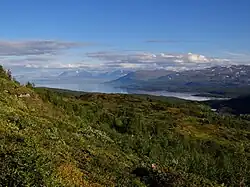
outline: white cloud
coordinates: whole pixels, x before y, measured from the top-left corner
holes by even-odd
[[[99,52],[95,53],[87,53],[88,58],[97,59],[101,61],[108,67],[114,67],[112,68],[118,67],[140,69],[144,68],[148,69],[163,68],[175,67],[175,69],[192,68],[198,68],[211,66],[218,65],[230,64],[231,63],[229,59],[223,59],[212,57],[207,57],[203,55],[191,53],[185,54],[179,54],[161,53],[139,52],[135,52],[131,53],[125,52]]]
[[[207,41],[190,40],[160,40],[154,39],[152,40],[147,40],[144,42],[149,43],[203,43]]]
[[[206,63],[210,61],[212,59],[209,59],[202,55],[196,54],[188,53],[188,61],[194,63]]]
[[[119,65],[123,68],[128,69],[132,68],[133,69],[139,68],[137,69],[142,68],[143,68],[143,64],[139,64],[127,63],[122,63]]]
[[[88,53],[86,54],[90,61],[97,61],[94,63],[90,63],[86,60],[82,62],[75,63],[71,62],[71,63],[60,62],[54,59],[44,58],[37,58],[26,59],[24,66],[26,67],[41,68],[69,68],[73,69],[80,68],[87,69],[93,71],[107,71],[117,69],[128,69],[132,70],[145,69],[156,69],[160,68],[169,69],[177,69],[181,70],[189,68],[189,69],[207,67],[217,65],[227,65],[231,63],[230,60],[211,57],[206,57],[202,55],[190,53],[186,54],[179,54],[159,53],[159,54],[147,52],[113,52],[115,51],[110,52],[105,52]],[[11,60],[12,64],[20,64],[20,60]],[[48,61],[50,63],[44,63]]]
[[[241,52],[243,53],[237,52],[225,52],[225,53],[228,57],[232,59],[232,61],[237,62],[239,62],[243,64],[250,64],[250,53],[245,53]]]
[[[60,51],[82,46],[87,46],[92,44],[88,43],[68,42],[63,41],[43,40],[31,40],[29,41],[0,41],[0,56],[10,56],[39,55],[52,54],[56,54]]]
[[[71,53],[71,49],[84,47],[92,44],[88,43],[83,43],[47,40],[34,40],[32,41],[0,41],[0,63],[6,66],[10,66],[32,68],[63,69],[76,69],[80,68],[92,71],[109,71],[119,69],[139,70],[140,69],[157,69],[162,68],[167,69],[182,70],[198,68],[203,68],[218,65],[228,65],[236,63],[229,59],[212,57],[194,53],[176,53],[160,52],[158,53],[138,51],[101,51],[84,53],[78,54],[78,58],[75,58],[75,53]],[[68,51],[71,54],[65,56]]]
[[[169,54],[160,53],[160,56],[164,58],[176,58],[176,56]]]
[[[121,51],[122,52],[116,51],[104,51],[100,52],[92,53],[87,53],[86,56],[87,58],[83,61],[62,61],[55,57],[59,55],[51,55],[19,56],[14,58],[12,57],[4,58],[0,59],[1,64],[16,66],[22,66],[28,68],[56,68],[75,69],[80,68],[92,71],[108,71],[118,69],[127,69],[131,70],[148,69],[157,69],[161,68],[168,69],[177,69],[181,70],[186,69],[200,68],[212,66],[217,65],[227,65],[231,63],[231,61],[227,59],[223,59],[211,57],[205,57],[207,56],[192,53],[184,54],[160,53],[141,52],[133,51],[135,52]]]
[[[182,59],[175,59],[174,62],[179,63],[184,63],[184,60]]]
[[[72,68],[76,68],[80,65],[72,62],[72,57],[68,57],[74,54],[71,49],[79,49],[91,45],[95,45],[90,43],[76,42],[65,41],[47,40],[32,40],[14,41],[0,40],[0,64],[8,68],[14,67],[39,68],[64,68],[68,67]]]
[[[227,54],[231,56],[242,57],[250,57],[250,54],[243,53],[231,52],[227,52],[229,51],[225,52]]]

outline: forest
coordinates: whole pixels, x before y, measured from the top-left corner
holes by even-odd
[[[212,111],[210,106],[205,103],[187,101],[179,99],[142,95],[89,93],[45,88],[36,88],[31,82],[23,86],[12,78],[11,73],[0,67],[0,186],[77,186],[96,187],[107,186],[122,187],[126,186],[145,187],[186,186],[194,187],[209,186],[250,186],[250,123],[249,119],[241,115],[217,113]]]

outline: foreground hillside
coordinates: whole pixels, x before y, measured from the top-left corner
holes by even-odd
[[[112,94],[94,94],[70,92],[41,88],[32,88],[31,85],[23,86],[12,80],[4,71],[0,69],[0,186],[120,186],[136,186],[140,187],[151,186],[155,187],[168,186],[246,186],[250,184],[250,122],[238,117],[228,116],[220,116],[212,112],[207,106],[195,103],[172,99],[153,98],[145,96],[139,96]]]

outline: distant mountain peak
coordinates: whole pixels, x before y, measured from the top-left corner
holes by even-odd
[[[197,92],[204,91],[229,89],[241,88],[245,90],[250,90],[250,66],[244,65],[233,66],[218,66],[206,68],[204,69],[188,70],[177,72],[173,71],[161,70],[142,70],[130,73],[120,78],[110,82],[110,84],[120,87],[126,88],[146,90],[152,90],[179,91]]]
[[[65,71],[60,74],[59,75],[60,78],[69,77],[76,77],[78,76],[87,77],[85,76],[89,77],[93,75],[89,72],[81,69],[82,70],[73,70]]]
[[[58,78],[63,79],[83,79],[88,78],[95,79],[108,80],[112,80],[117,79],[121,77],[126,75],[132,71],[129,71],[121,69],[112,71],[104,72],[90,72],[82,69],[78,69],[76,70],[71,70],[65,71],[58,75]]]

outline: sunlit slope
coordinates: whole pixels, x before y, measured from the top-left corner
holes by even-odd
[[[236,186],[242,184],[249,185],[250,132],[249,133],[250,123],[242,119],[230,116],[220,116],[211,112],[208,107],[195,103],[165,99],[165,100],[143,96],[139,96],[112,94],[74,94],[47,89],[35,89],[30,86],[22,86],[10,79],[5,72],[1,70],[0,84],[0,186],[219,186],[223,184],[230,186]]]

